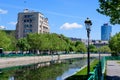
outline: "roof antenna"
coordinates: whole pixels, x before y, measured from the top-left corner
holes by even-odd
[[[25,0],[24,1],[24,6],[26,10],[27,8],[27,3],[26,5],[27,1]]]
[[[24,12],[28,12],[29,11],[27,7],[26,8],[27,4],[26,5],[27,1],[25,0],[24,1],[24,5],[25,9],[24,7]]]

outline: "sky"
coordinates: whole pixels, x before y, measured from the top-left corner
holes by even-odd
[[[96,9],[99,8],[99,4],[98,0],[0,0],[0,28],[3,28],[7,30],[15,30],[16,28],[17,19],[18,15],[19,12],[23,12],[24,9],[27,9],[32,10],[38,12],[40,12],[45,15],[44,16],[48,18],[50,28],[50,32],[53,33],[62,34],[66,36],[66,37],[70,37],[77,38],[87,39],[86,31],[84,22],[88,16],[92,22],[91,30],[90,35],[90,39],[96,40],[100,40],[101,38],[101,26],[105,23],[107,23],[112,26],[112,36],[119,32],[120,32],[120,25],[111,25],[109,22],[109,17],[108,17],[97,12]]]

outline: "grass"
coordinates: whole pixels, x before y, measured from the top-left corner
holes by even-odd
[[[76,74],[67,78],[66,80],[87,80],[87,66],[85,67],[81,70],[76,73]],[[100,60],[95,59],[90,65],[90,70],[91,72],[95,69],[94,68],[99,61]]]
[[[87,66],[81,70],[74,75],[87,75]],[[95,69],[94,68],[99,61],[95,59],[90,65],[90,70],[91,72]]]
[[[120,64],[120,61],[116,62],[119,64]]]

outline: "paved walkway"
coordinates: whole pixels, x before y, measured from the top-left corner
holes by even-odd
[[[120,80],[120,60],[118,61],[114,60],[110,60],[108,61],[107,62],[107,80]],[[119,62],[119,63],[118,64],[118,62]]]

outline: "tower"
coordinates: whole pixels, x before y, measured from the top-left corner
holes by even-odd
[[[109,24],[108,26],[108,23],[106,23],[102,25],[101,28],[101,40],[102,40],[106,41],[110,39],[112,30],[112,28]]]

